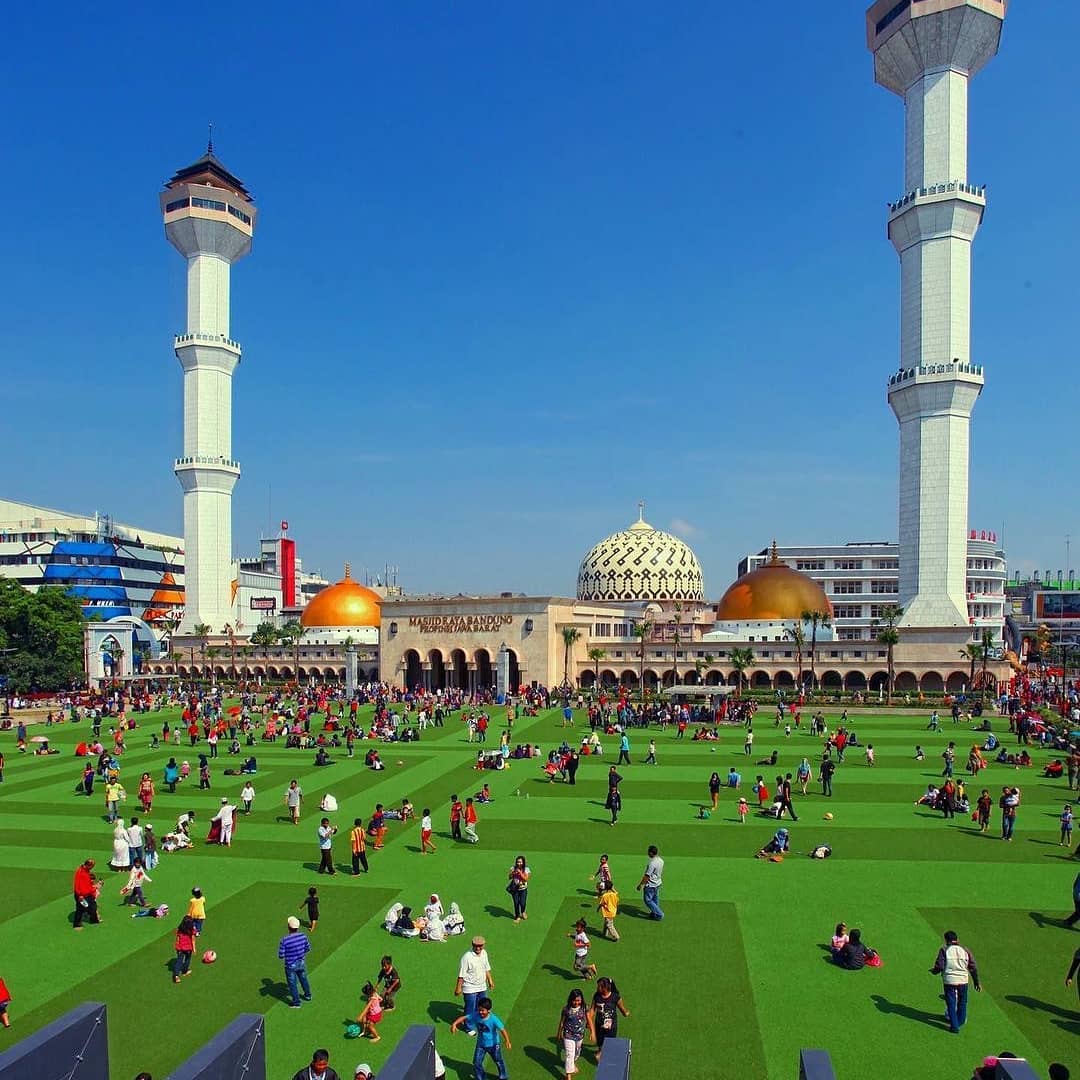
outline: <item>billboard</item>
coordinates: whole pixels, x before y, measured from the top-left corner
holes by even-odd
[[[276,597],[252,597],[250,600],[250,607],[252,611],[273,612],[276,610]]]
[[[1075,619],[1080,620],[1080,592],[1074,591],[1041,591],[1036,594],[1036,618],[1065,619]]]

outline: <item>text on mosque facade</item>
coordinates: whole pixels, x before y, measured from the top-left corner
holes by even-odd
[[[479,614],[475,615],[452,615],[410,616],[408,625],[423,634],[434,633],[461,633],[494,632],[513,623],[513,617],[508,614]]]

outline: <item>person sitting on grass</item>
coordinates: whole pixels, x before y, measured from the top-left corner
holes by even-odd
[[[841,922],[836,925],[835,931],[830,943],[830,952],[833,960],[836,960],[843,948],[848,944],[849,938],[848,930],[845,923]]]
[[[769,858],[773,856],[781,856],[790,850],[790,840],[789,831],[785,828],[780,828],[765,846],[756,854],[755,858]]]
[[[865,967],[868,961],[875,955],[873,950],[864,944],[861,939],[861,929],[853,928],[850,932],[847,942],[833,958],[836,964],[846,970],[859,970]]]

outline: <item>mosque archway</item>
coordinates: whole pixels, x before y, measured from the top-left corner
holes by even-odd
[[[842,688],[843,684],[843,680],[841,674],[835,670],[827,670],[821,675],[820,682],[821,688],[827,690],[838,690]]]
[[[468,687],[468,664],[464,651],[459,648],[451,651],[448,672],[449,677],[454,688],[464,689]]]
[[[845,689],[854,692],[864,692],[867,688],[867,680],[865,674],[860,671],[849,671],[845,677],[844,682]]]
[[[596,681],[594,671],[590,670],[586,670],[580,673],[579,684],[583,689],[590,689],[594,686]]]
[[[771,681],[769,673],[763,670],[758,670],[753,672],[751,679],[751,686],[755,689],[771,689]]]
[[[921,681],[921,690],[925,693],[943,693],[945,686],[944,681],[940,672],[925,672]]]
[[[477,649],[474,655],[475,671],[475,689],[488,689],[493,686],[492,667],[490,655],[486,649]]]
[[[628,689],[633,689],[637,687],[638,681],[638,672],[627,669],[622,672],[620,678],[620,684]]]
[[[724,685],[723,673],[716,670],[711,670],[706,673],[705,680],[706,685],[713,686]]]
[[[601,686],[610,689],[616,687],[618,683],[618,679],[615,672],[610,669],[602,669],[600,675],[600,682]]]
[[[508,690],[513,693],[516,693],[520,685],[521,679],[520,664],[516,652],[512,649],[508,649],[509,670],[508,685]]]
[[[422,680],[422,671],[419,653],[414,649],[410,649],[405,652],[403,659],[405,666],[405,689],[410,692],[420,687]]]
[[[446,672],[442,653],[440,649],[432,649],[428,655],[429,667],[428,676],[430,681],[428,689],[437,690],[446,688]]]
[[[659,680],[658,674],[653,669],[646,669],[644,673],[644,685],[647,690],[654,691],[657,687]]]
[[[969,687],[969,672],[953,671],[948,676],[946,682],[946,690],[950,693],[957,694],[962,692]]]
[[[697,671],[692,669],[684,674],[682,680],[684,685],[698,685],[700,682],[700,677]]]
[[[887,691],[888,685],[888,673],[885,671],[876,671],[870,676],[869,685],[872,692],[877,693],[883,691]]]
[[[895,690],[902,693],[909,693],[918,689],[918,680],[914,673],[909,671],[903,671],[895,675]]]

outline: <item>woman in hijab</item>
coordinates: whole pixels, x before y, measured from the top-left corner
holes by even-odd
[[[449,911],[442,921],[447,935],[452,936],[463,934],[465,931],[465,921],[457,902],[451,902]]]
[[[781,855],[789,850],[789,831],[785,828],[780,828],[766,846],[758,852],[756,857],[761,858],[767,858],[773,855]]]
[[[424,913],[424,918],[430,922],[433,918],[441,920],[444,914],[444,910],[439,897],[437,893],[431,893],[429,903],[425,906]]]
[[[113,836],[113,854],[109,865],[116,871],[129,870],[131,865],[127,834],[122,820],[118,819],[115,824]]]

